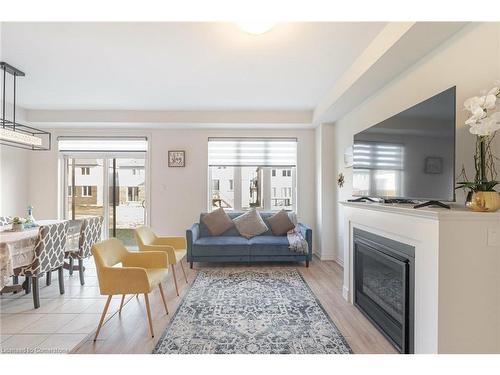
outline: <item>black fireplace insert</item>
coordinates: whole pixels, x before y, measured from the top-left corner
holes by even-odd
[[[414,334],[414,247],[409,245],[386,238],[354,227],[353,233],[354,263],[354,303],[361,311],[389,340],[401,353],[414,353],[414,348],[413,340]]]

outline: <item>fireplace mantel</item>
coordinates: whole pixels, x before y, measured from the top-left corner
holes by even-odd
[[[415,247],[415,332],[414,343],[415,353],[500,353],[500,212],[492,213],[475,213],[455,205],[451,210],[435,208],[414,209],[409,205],[391,205],[372,203],[340,202],[344,215],[344,281],[343,296],[352,303],[353,299],[352,243],[354,227]]]

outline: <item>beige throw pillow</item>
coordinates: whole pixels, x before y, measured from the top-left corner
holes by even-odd
[[[281,210],[268,219],[267,220],[269,224],[274,235],[279,236],[286,234],[290,230],[294,229],[295,225],[293,223],[290,219],[288,214],[285,210]]]
[[[262,219],[259,213],[256,209],[253,209],[233,219],[235,225],[241,235],[247,238],[251,238],[261,234],[269,230],[268,228]]]
[[[202,221],[207,227],[209,231],[212,236],[217,236],[222,234],[233,226],[233,222],[222,207],[203,216]]]

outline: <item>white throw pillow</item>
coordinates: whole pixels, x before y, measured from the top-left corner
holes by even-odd
[[[269,230],[258,212],[255,208],[233,219],[234,224],[241,235],[247,238],[251,238],[261,234]]]

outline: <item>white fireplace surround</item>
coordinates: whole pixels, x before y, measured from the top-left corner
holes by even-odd
[[[345,299],[353,304],[353,227],[410,245],[415,247],[415,298],[414,347],[415,353],[500,353],[500,213],[474,213],[457,206],[450,210],[427,208],[417,210],[407,205],[392,205],[369,203],[341,202],[345,218],[344,253],[344,279],[343,294]]]

